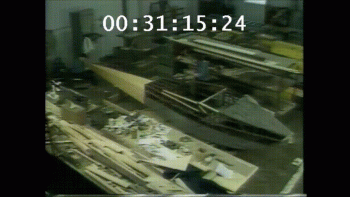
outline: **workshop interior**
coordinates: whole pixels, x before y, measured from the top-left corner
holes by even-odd
[[[82,0],[45,0],[45,163],[45,195],[92,194],[99,195],[112,194],[185,195],[191,194],[262,195],[296,195],[305,196],[304,178],[303,83],[304,56],[303,49],[303,0]]]

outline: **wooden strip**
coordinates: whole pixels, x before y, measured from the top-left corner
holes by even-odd
[[[199,53],[202,53],[213,57],[216,58],[224,59],[228,61],[233,61],[248,67],[256,69],[261,71],[268,72],[270,73],[271,71],[270,69],[263,67],[258,66],[250,63],[248,62],[242,61],[228,57],[226,57],[222,55],[207,51],[200,49],[192,49],[195,51]]]
[[[85,140],[90,139],[90,137],[84,133],[80,132],[79,132],[75,129],[73,129],[71,125],[74,125],[72,124],[71,124],[63,120],[61,120],[60,123],[59,127],[63,130],[62,131],[76,138],[81,140]]]
[[[104,148],[103,151],[109,156],[113,159],[120,162],[124,163],[128,168],[132,168],[129,170],[132,170],[136,172],[140,177],[147,178],[147,177],[152,175],[153,173],[148,169],[141,164],[137,163],[123,154],[119,154],[115,152],[108,148]]]
[[[198,103],[203,103],[214,97],[219,94],[227,90],[225,87],[224,89],[223,89],[212,95],[200,102]]]
[[[203,113],[208,114],[206,111],[207,110],[203,110],[205,109],[200,105],[198,105],[199,108]]]
[[[289,194],[292,190],[296,184],[300,179],[302,176],[303,175],[304,167],[303,163],[301,163],[297,171],[288,182],[284,187],[280,193],[281,194]]]
[[[189,108],[197,112],[200,112],[198,109],[194,108],[191,106],[181,101],[176,98],[174,98],[174,97],[169,95],[164,92],[161,92],[162,95],[163,93],[163,95],[168,97],[176,101]]]
[[[87,170],[85,170],[85,173],[90,177],[99,183],[105,188],[106,188],[115,194],[127,194],[129,193],[119,188],[115,187],[113,187],[110,185],[104,180],[91,172]]]
[[[101,147],[105,146],[109,147],[118,152],[122,152],[130,156],[134,154],[130,151],[130,150],[123,146],[107,138],[88,128],[87,127],[74,124],[69,124],[69,126],[73,128],[80,133],[86,136],[88,137],[86,138],[93,139],[88,141],[91,142],[95,143],[96,146],[100,146]]]
[[[94,164],[98,166],[103,165],[101,163],[95,160],[83,153],[75,149],[73,149],[72,152],[76,153],[85,158]],[[120,174],[117,175],[122,176]]]
[[[190,99],[177,94],[166,90],[164,90],[162,91],[171,95],[185,100],[195,104],[198,104],[198,102]]]
[[[46,98],[45,103],[45,109],[47,113],[50,112],[54,114],[55,116],[60,117],[61,117],[61,109],[54,104],[49,101]]]
[[[118,178],[103,171],[99,170],[97,166],[95,165],[91,165],[87,167],[86,168],[86,169],[94,173],[95,174],[100,176],[105,179],[109,180],[117,184],[126,188],[130,186],[132,184],[128,182],[121,179],[118,179]]]
[[[62,125],[61,130],[62,131],[66,134],[67,134],[69,138],[78,148],[82,150],[84,154],[90,155],[91,153],[90,148],[82,142],[87,139],[81,135],[80,134],[76,132],[72,129],[68,127],[66,127]]]
[[[94,147],[91,147],[93,158],[100,161],[101,163],[107,167],[114,169],[121,173],[123,175],[134,181],[139,184],[143,185],[147,184],[147,181],[146,181],[141,177],[123,163],[120,162],[111,158],[105,154],[105,153],[98,149]]]
[[[108,106],[113,108],[119,112],[124,113],[122,114],[127,114],[127,115],[131,114],[131,112],[111,102],[104,99],[103,98],[103,103]]]
[[[194,42],[210,46],[216,47],[218,48],[232,51],[246,54],[250,55],[254,55],[257,53],[248,50],[240,49],[236,47],[219,44],[216,44],[216,43],[205,40],[195,39],[197,40],[193,40],[193,42]]]
[[[221,112],[203,103],[199,103],[199,105],[200,105],[207,108],[208,109],[213,111],[217,113]]]
[[[66,140],[64,141],[45,141],[45,144],[59,144],[70,143],[74,143],[72,141]]]

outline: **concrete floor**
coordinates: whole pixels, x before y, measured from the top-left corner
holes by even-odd
[[[281,121],[295,133],[295,138],[293,144],[275,144],[265,149],[260,149],[245,151],[240,151],[233,154],[238,157],[259,166],[259,169],[255,175],[241,189],[241,193],[260,194],[277,194],[282,191],[287,183],[297,171],[299,167],[291,164],[295,158],[299,158],[303,159],[303,112],[299,110],[295,109],[279,118]],[[301,177],[296,183],[294,187],[290,193],[303,194],[303,178]]]

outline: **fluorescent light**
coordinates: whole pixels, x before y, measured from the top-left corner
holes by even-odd
[[[266,0],[244,0],[245,3],[251,3],[265,5],[266,4]]]

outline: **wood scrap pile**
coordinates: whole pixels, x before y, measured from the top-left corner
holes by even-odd
[[[223,188],[229,193],[235,193],[258,169],[258,167],[234,156],[196,139],[170,127],[160,123],[154,119],[142,114],[143,115],[134,115],[133,118],[125,118],[128,116],[121,116],[110,121],[103,130],[107,134],[129,148],[141,150],[143,154],[150,153],[148,159],[141,160],[159,167],[160,166],[181,171],[186,171],[187,167],[191,165],[200,170],[203,174],[202,178],[212,182]],[[126,130],[137,130],[137,137],[133,136]],[[117,130],[113,125],[118,125]]]
[[[61,154],[73,153],[70,159],[81,157],[90,162],[82,166],[80,165],[80,171],[89,177],[111,193],[124,194],[142,193],[161,194],[166,194],[170,193],[175,194],[188,194],[192,192],[186,188],[180,186],[175,183],[163,178],[159,172],[153,168],[147,166],[142,163],[136,154],[129,149],[99,134],[91,128],[89,128],[75,124],[71,124],[63,120],[55,119],[54,116],[50,116],[50,127],[55,129],[57,133],[63,134],[68,141],[72,142],[72,147],[61,149],[62,153]]]
[[[190,194],[194,193],[179,176],[168,179],[162,178],[166,169],[174,170],[180,173],[187,173],[190,165],[200,171],[202,179],[213,183],[230,193],[234,193],[257,171],[258,167],[234,156],[161,123],[145,114],[133,113],[126,115],[121,115],[115,118],[110,118],[103,129],[97,130],[87,125],[72,124],[60,119],[60,109],[51,103],[47,102],[47,110],[51,135],[49,144],[56,147],[58,154],[72,167],[111,194]]]

